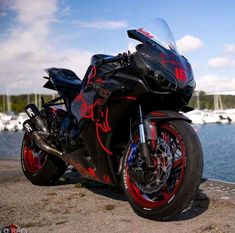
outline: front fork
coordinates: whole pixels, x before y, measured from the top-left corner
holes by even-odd
[[[145,159],[146,163],[149,168],[152,168],[153,166],[152,159],[151,161],[150,155],[151,155],[149,147],[146,141],[146,137],[144,127],[144,123],[142,111],[141,105],[139,105],[139,127],[140,143],[140,148],[141,154]]]

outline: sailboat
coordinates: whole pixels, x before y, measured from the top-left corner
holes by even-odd
[[[195,94],[197,98],[197,108],[194,110],[187,113],[184,113],[184,115],[185,115],[190,119],[191,119],[193,124],[204,124],[203,117],[203,111],[200,110],[200,92],[198,91],[199,92],[195,92]]]
[[[223,104],[222,100],[221,95],[234,95],[234,92],[215,92],[213,93],[207,93],[207,95],[213,95],[214,97],[214,109],[213,114],[217,115],[218,119],[219,117],[218,123],[224,124],[231,123],[232,121],[232,119],[228,114],[226,110],[224,110]]]

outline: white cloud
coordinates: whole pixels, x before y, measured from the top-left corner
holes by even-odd
[[[233,53],[235,52],[235,45],[231,44],[226,44],[225,46],[224,44],[224,49],[222,55],[209,59],[208,63],[209,67],[216,68],[235,68],[235,57]]]
[[[16,12],[17,12],[17,18],[19,23],[22,23],[28,25],[32,25],[36,22],[37,24],[39,21],[46,24],[47,23],[55,18],[55,14],[58,9],[57,6],[57,0],[51,0],[49,1],[45,0],[35,1],[21,0],[19,1],[15,0],[13,4],[9,7]]]
[[[198,63],[194,62],[190,64],[192,65],[191,66],[193,70],[197,69],[198,67]]]
[[[211,67],[216,68],[222,68],[231,67],[229,68],[235,67],[235,59],[231,58],[233,57],[226,56],[222,56],[224,57],[216,57],[212,58],[208,61],[208,65]]]
[[[235,45],[231,44],[228,44],[224,46],[224,49],[226,53],[231,53],[235,52]]]
[[[227,57],[213,57],[215,58],[211,58],[208,63],[209,66],[215,68],[222,68],[227,67],[230,63],[229,58]]]
[[[128,43],[128,50],[132,53],[136,51],[136,48],[135,48],[137,44],[140,44],[137,42],[132,42],[134,41]]]
[[[83,28],[99,30],[115,30],[125,28],[127,27],[127,23],[124,21],[78,21],[73,23],[79,26],[77,27]]]
[[[233,78],[229,77],[225,77],[212,74],[207,74],[195,79],[197,84],[196,89],[197,90],[202,90],[208,92],[228,91],[235,90],[235,77]]]
[[[59,50],[50,42],[51,32],[50,24],[58,20],[56,16],[58,12],[58,0],[48,0],[35,1],[21,0],[22,1],[14,0],[8,3],[8,7],[16,13],[16,22],[10,30],[10,33],[8,37],[0,41],[0,80],[1,84],[0,88],[0,92],[5,93],[7,86],[10,94],[15,94],[29,92],[33,92],[35,88],[41,92],[46,90],[41,87],[46,82],[42,78],[45,74],[43,69],[50,67],[61,67],[71,69],[81,77],[83,76],[89,63],[91,53],[77,49],[71,50]]]
[[[11,28],[10,36],[5,41],[1,41],[0,48],[1,55],[0,59],[13,59],[17,55],[23,53],[33,52],[46,51],[51,47],[48,42],[49,30],[50,30],[49,25],[53,20],[55,18],[55,14],[57,10],[57,1],[55,0],[48,1],[44,0],[40,1],[32,1],[24,0],[18,1],[16,0],[11,2],[8,7],[16,12],[17,22],[13,28]]]
[[[195,50],[201,48],[203,45],[203,43],[201,39],[197,37],[195,37],[191,35],[187,35],[178,40],[176,42],[178,49],[181,53],[183,53]]]
[[[69,49],[70,50],[65,50],[60,53],[61,58],[62,57],[66,57],[66,59],[62,59],[64,60],[59,62],[58,61],[57,66],[64,68],[70,69],[72,70],[78,75],[80,79],[83,79],[83,77],[89,65],[91,59],[91,55],[92,57],[93,53],[90,53],[92,52],[77,49],[73,50]]]

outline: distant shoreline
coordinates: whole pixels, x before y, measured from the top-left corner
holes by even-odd
[[[20,156],[19,158],[15,157],[0,157],[0,160],[4,160],[5,161],[9,160],[11,161],[14,160],[12,161],[16,160],[14,161],[20,161]]]

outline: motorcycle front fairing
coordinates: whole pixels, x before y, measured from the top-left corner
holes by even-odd
[[[136,67],[150,85],[148,86],[154,86],[155,89],[149,88],[156,92],[165,92],[168,94],[174,92],[185,92],[185,99],[189,99],[196,85],[194,79],[193,73],[190,64],[185,57],[180,55],[177,50],[173,36],[167,24],[164,20],[160,19],[156,19],[151,21],[146,27],[135,30],[128,30],[128,36],[133,39],[140,41],[142,44],[137,46],[137,51],[133,55]],[[150,80],[151,76],[155,80]]]
[[[191,67],[187,60],[183,57],[177,54],[171,53],[159,45],[151,44],[151,42],[147,42],[142,45],[138,50],[138,51],[133,54],[133,58],[135,63],[135,68],[138,74],[141,74],[143,79],[150,90],[151,91],[156,94],[167,94],[167,95],[171,94],[173,98],[180,98],[179,102],[179,106],[176,106],[176,109],[180,109],[182,107],[187,105],[191,97],[196,85],[194,79]]]

